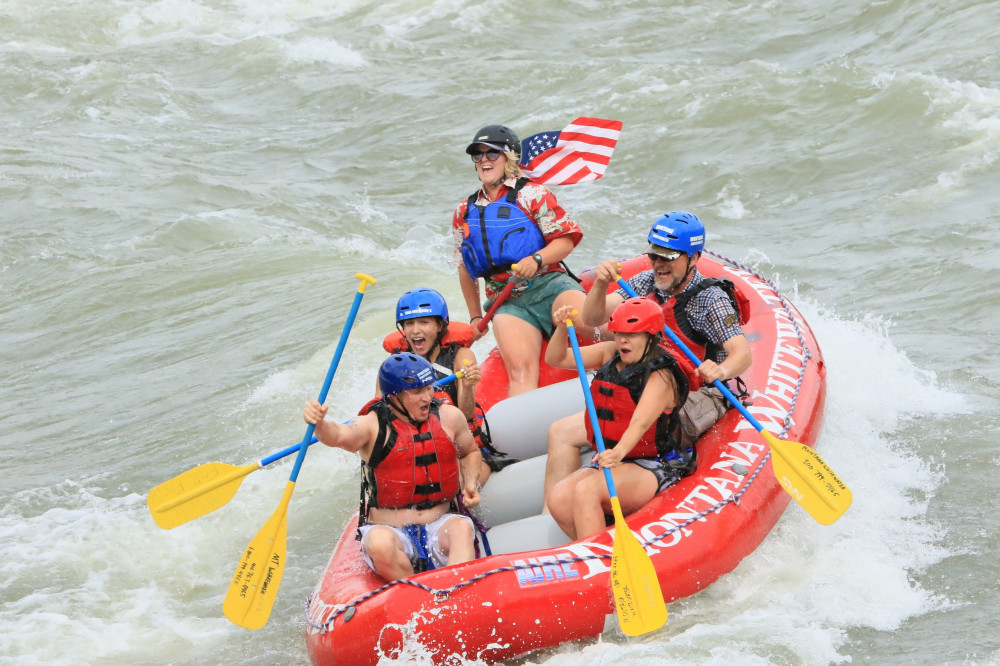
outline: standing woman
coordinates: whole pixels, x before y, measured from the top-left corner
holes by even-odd
[[[556,484],[546,499],[550,513],[562,530],[573,539],[585,538],[606,528],[606,516],[612,513],[609,491],[601,468],[610,468],[623,513],[627,515],[639,509],[657,494],[693,471],[695,464],[694,449],[684,449],[680,443],[680,425],[677,412],[688,396],[688,379],[676,360],[660,346],[664,324],[663,310],[651,298],[631,298],[617,307],[610,318],[609,329],[615,336],[614,342],[602,342],[579,349],[585,368],[599,368],[590,387],[606,450],[595,454],[591,462]],[[564,309],[556,313],[560,323],[546,351],[546,362],[556,367],[571,368],[576,366],[573,351],[569,346],[565,320],[571,311]],[[579,413],[586,421],[587,438],[596,451],[595,438],[590,419]]]
[[[566,305],[581,311],[585,296],[584,289],[559,265],[582,239],[582,230],[559,204],[550,189],[524,178],[519,163],[521,148],[517,135],[505,125],[489,125],[478,131],[465,150],[471,157],[482,187],[458,206],[453,214],[452,229],[461,288],[474,326],[490,307],[512,275],[520,281],[508,299],[498,307],[493,320],[495,337],[507,371],[510,396],[537,388],[539,379],[539,361],[543,340],[553,334],[553,312]],[[485,281],[486,303],[480,301],[479,278]],[[580,330],[584,336],[593,337],[593,328]],[[476,340],[485,334],[476,328]]]

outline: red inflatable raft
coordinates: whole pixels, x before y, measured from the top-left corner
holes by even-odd
[[[433,570],[388,584],[363,565],[355,535],[357,516],[347,526],[307,606],[306,644],[313,664],[327,666],[361,666],[398,655],[405,642],[416,641],[441,664],[453,656],[496,662],[571,640],[597,636],[614,623],[614,605],[609,578],[613,529],[569,544],[547,516],[524,516],[538,512],[544,457],[509,466],[492,477],[484,489],[482,513],[493,554],[459,566]],[[763,541],[791,500],[774,477],[767,443],[736,409],[731,409],[698,441],[698,470],[627,518],[627,522],[652,559],[666,603],[698,592],[732,569]],[[816,340],[798,311],[763,278],[704,255],[698,266],[704,275],[730,278],[751,304],[751,317],[744,330],[753,352],[753,365],[743,376],[751,394],[749,410],[769,432],[813,447],[821,429],[825,394],[825,370]],[[550,420],[583,408],[582,390],[574,372],[543,367],[541,385],[554,385],[504,401],[507,379],[496,349],[482,365],[485,377],[476,396],[485,407],[497,447],[520,459],[545,454],[545,430]],[[648,259],[639,257],[623,264],[624,276],[648,268]],[[527,502],[535,506],[525,511],[516,506]],[[559,382],[575,388],[558,390]]]

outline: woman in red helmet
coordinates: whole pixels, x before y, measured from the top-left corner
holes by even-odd
[[[611,470],[623,512],[627,515],[640,508],[658,493],[694,470],[694,451],[681,448],[679,422],[676,413],[689,392],[689,377],[674,358],[660,346],[664,322],[662,308],[650,298],[632,298],[619,305],[610,317],[609,328],[616,340],[582,347],[580,351],[585,368],[599,368],[590,386],[606,451],[594,455],[591,462],[556,484],[545,499],[552,516],[567,535],[574,539],[585,537],[606,528],[606,516],[612,514],[610,498],[601,467]],[[571,314],[570,308],[561,308],[555,315],[560,321],[546,352],[546,362],[556,367],[576,368],[575,359],[569,345],[565,321]],[[589,418],[582,412],[579,417],[585,420],[588,440],[595,446]]]

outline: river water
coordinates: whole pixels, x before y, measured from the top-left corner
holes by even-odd
[[[447,229],[452,208],[477,186],[464,146],[479,126],[501,121],[525,136],[589,115],[624,121],[622,137],[603,180],[555,189],[586,232],[569,263],[576,270],[641,251],[650,222],[666,210],[690,209],[707,222],[710,248],[772,277],[811,322],[829,369],[829,400],[819,451],[854,492],[854,505],[834,526],[820,526],[793,503],[759,550],[706,591],[671,605],[668,626],[629,644],[614,635],[529,656],[522,664],[1000,664],[1000,520],[991,507],[998,470],[1000,243],[1000,4],[983,0],[786,0],[711,3],[575,0],[487,3],[466,0],[287,0],[1,0],[0,5],[0,372],[0,664],[305,664],[303,605],[357,499],[356,462],[345,452],[315,448],[307,457],[288,511],[288,564],[268,626],[251,633],[225,620],[221,603],[241,552],[278,506],[291,464],[251,474],[224,508],[167,532],[154,525],[144,502],[150,488],[205,461],[245,464],[296,442],[304,433],[301,404],[318,393],[363,271],[373,276],[330,395],[333,416],[346,419],[369,397],[397,296],[414,285],[438,288],[462,310]],[[394,663],[423,663],[418,645]]]

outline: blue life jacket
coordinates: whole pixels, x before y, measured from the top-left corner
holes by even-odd
[[[512,264],[545,248],[545,240],[538,226],[516,203],[518,193],[529,180],[521,177],[512,190],[502,199],[483,206],[476,205],[478,191],[468,198],[465,219],[465,236],[461,248],[462,258],[468,272],[474,279],[508,271]]]

